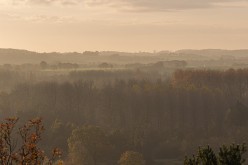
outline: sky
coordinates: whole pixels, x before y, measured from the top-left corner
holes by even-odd
[[[10,48],[23,49],[41,52],[62,52],[105,51],[123,51],[132,52],[147,51],[149,52],[167,50],[192,49],[248,49],[248,0],[0,0],[0,48]]]

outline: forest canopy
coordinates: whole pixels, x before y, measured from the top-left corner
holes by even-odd
[[[228,58],[224,59],[229,61],[228,65],[219,65],[219,59],[215,58],[214,65],[205,59],[200,59],[198,66],[194,55],[190,61],[178,53],[170,60],[161,60],[162,57],[173,57],[167,51],[166,55],[146,56],[145,60],[151,59],[151,62],[130,63],[130,59],[139,59],[139,56],[129,56],[121,57],[117,55],[105,54],[99,62],[86,64],[63,61],[53,63],[43,60],[38,63],[22,64],[4,64],[0,66],[0,114],[1,121],[10,117],[19,117],[15,128],[19,128],[31,119],[41,117],[45,128],[39,146],[46,153],[50,153],[54,148],[60,148],[63,153],[61,157],[65,164],[109,165],[124,164],[130,161],[143,165],[183,164],[185,155],[191,156],[199,146],[211,146],[219,161],[217,149],[223,145],[228,147],[232,144],[240,144],[247,142],[248,116],[248,69],[244,67],[231,68],[233,61]],[[102,61],[107,58],[113,59],[118,58],[129,59],[124,64]],[[95,58],[104,52],[98,52],[98,54],[82,54],[90,58]],[[241,154],[242,158],[246,159],[246,154]],[[206,63],[204,67],[199,63]],[[206,56],[213,60],[212,56]],[[193,158],[188,157],[190,162]]]

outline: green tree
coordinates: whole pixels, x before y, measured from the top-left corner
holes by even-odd
[[[126,151],[126,152],[122,154],[120,159],[119,161],[119,165],[145,165],[145,161],[142,154],[141,154],[137,152],[131,151]]]
[[[203,165],[217,165],[218,161],[218,160],[213,150],[208,146],[205,148],[199,148],[198,155],[198,156],[200,160]]]
[[[72,131],[72,135],[69,137],[68,142],[69,150],[71,158],[71,160],[73,164],[89,165],[97,165],[97,164],[105,161],[106,159],[107,154],[111,147],[111,146],[103,130],[102,131],[99,127],[93,126],[84,126],[75,129]]]
[[[244,160],[243,156],[247,149],[245,144],[239,145],[231,144],[233,145],[228,146],[222,145],[224,146],[220,147],[218,155],[216,155],[212,149],[209,146],[205,148],[200,148],[196,157],[195,158],[194,154],[192,158],[185,157],[184,165],[241,165],[245,162],[245,158]]]
[[[244,153],[248,150],[247,149],[245,145],[246,144],[238,145],[233,144],[228,147],[224,145],[220,148],[219,155],[219,160],[221,165],[240,165],[244,163],[245,161],[245,159],[243,157]]]
[[[188,158],[186,155],[184,162],[184,165],[199,165],[199,158],[194,156],[193,154],[192,158]]]

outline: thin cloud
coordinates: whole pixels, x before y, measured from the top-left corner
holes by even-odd
[[[37,4],[50,5],[55,4],[64,5],[68,6],[66,5],[77,5],[81,2],[83,1],[77,0],[28,0],[27,3],[32,4]]]
[[[113,8],[117,10],[126,11],[158,11],[179,10],[194,9],[203,8],[207,8],[219,6],[215,4],[228,4],[229,2],[243,2],[247,4],[248,0],[13,0],[11,1],[15,4],[37,5],[50,5],[75,6],[83,4],[84,5],[92,8],[99,7],[104,7]],[[232,5],[232,3],[230,3],[228,6]]]
[[[58,16],[54,15],[53,16],[45,15],[31,15],[33,16],[27,15],[21,15],[23,16],[16,14],[1,14],[0,17],[6,18],[10,20],[18,20],[30,22],[37,23],[65,23],[65,22],[69,23],[76,22],[80,22],[77,20],[73,17]]]
[[[241,2],[240,1],[244,2],[248,2],[248,0],[90,0],[86,1],[87,5],[92,6],[92,7],[102,5],[115,8],[120,10],[135,11],[159,11],[178,10],[192,9],[205,8],[214,7],[216,3]]]
[[[64,6],[73,5],[77,5],[84,2],[85,1],[79,0],[12,0],[12,4],[15,5],[22,5],[20,4],[25,5],[48,5],[46,6],[53,5],[60,5]]]

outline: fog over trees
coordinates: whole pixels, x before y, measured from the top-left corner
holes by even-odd
[[[110,51],[100,52],[93,52],[87,51],[80,53],[37,53],[24,50],[6,49],[0,49],[0,148],[0,164],[11,164],[8,160],[12,159],[12,164],[17,164],[22,161],[28,164],[55,164],[108,165],[175,165],[180,164],[191,165],[235,165],[247,163],[246,145],[248,138],[248,50],[219,50],[215,49],[197,50],[164,51],[151,53],[141,52],[137,53],[115,52]],[[20,158],[27,152],[34,156]],[[28,148],[27,143],[34,148]],[[9,146],[13,147],[10,153]],[[22,154],[21,149],[26,149]]]

